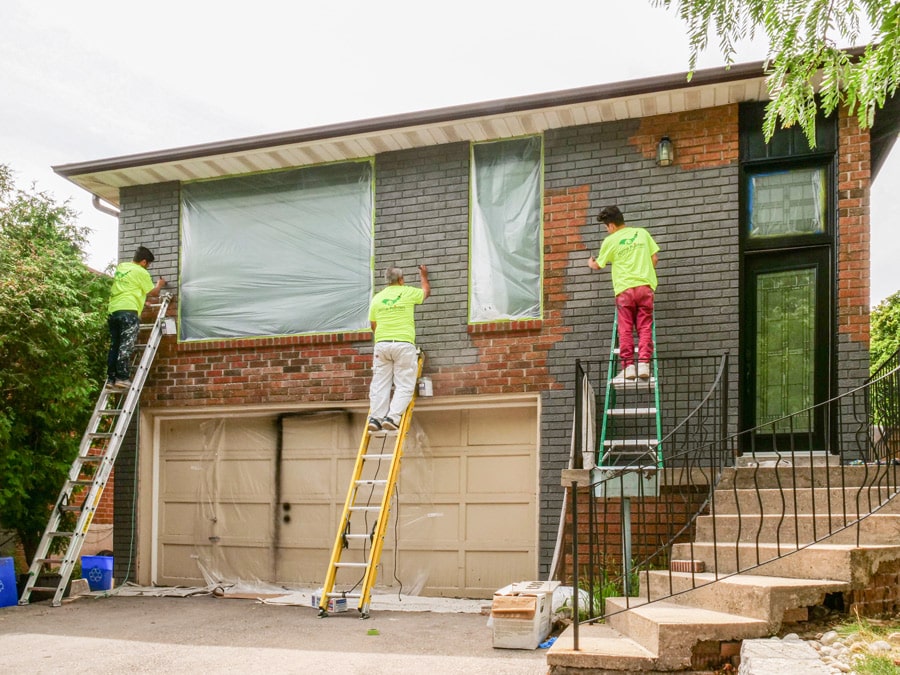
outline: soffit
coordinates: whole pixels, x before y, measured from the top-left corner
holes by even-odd
[[[303,166],[373,156],[387,152],[458,142],[484,141],[540,133],[552,129],[689,111],[768,98],[761,63],[697,72],[689,83],[684,74],[592,87],[388,117],[268,135],[54,167],[55,171],[89,192],[118,207],[120,188],[173,181],[190,181]]]

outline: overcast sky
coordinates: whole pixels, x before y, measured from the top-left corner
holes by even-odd
[[[0,14],[0,162],[10,165],[21,188],[33,183],[59,201],[69,200],[91,232],[88,263],[101,270],[117,258],[116,220],[93,209],[89,194],[53,173],[52,166],[434,108],[686,71],[689,53],[683,25],[671,11],[652,7],[649,0],[456,0],[444,4],[407,0],[338,0],[330,2],[162,0],[142,4],[112,0],[2,0]],[[900,146],[894,150],[872,191],[872,304],[900,288],[900,276],[893,267],[900,258]],[[737,62],[763,60],[766,51],[761,45],[744,44],[737,55]],[[721,65],[723,58],[713,49],[702,56],[699,68]]]

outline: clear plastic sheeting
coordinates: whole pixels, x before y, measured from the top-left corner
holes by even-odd
[[[182,341],[364,330],[368,328],[367,313],[372,291],[373,219],[373,166],[371,161],[345,163],[185,184],[181,193],[182,258],[179,294],[180,336]]]
[[[541,251],[542,137],[530,137],[512,140],[472,145],[471,179],[470,290],[470,322],[519,319],[539,318],[541,313]]]
[[[366,417],[365,413],[342,410],[313,410],[270,415],[190,419],[164,422],[161,429],[160,502],[155,584],[188,587],[229,597],[273,598],[298,592],[309,595],[324,582],[329,558]],[[420,595],[429,584],[428,560],[405,548],[406,541],[436,541],[444,524],[443,506],[434,503],[433,463],[425,432],[413,421],[405,446],[403,471],[394,500],[376,587],[383,594],[388,587],[406,597]],[[282,598],[285,604],[306,604],[305,598]],[[153,586],[131,592],[143,594],[159,594]]]

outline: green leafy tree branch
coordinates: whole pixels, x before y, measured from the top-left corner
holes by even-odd
[[[811,146],[815,148],[815,119],[818,105],[827,116],[843,104],[865,130],[873,125],[875,112],[897,91],[900,80],[900,2],[889,0],[652,0],[653,5],[668,8],[675,5],[679,16],[687,26],[690,47],[689,68],[693,73],[700,52],[707,50],[711,33],[718,37],[718,46],[728,65],[732,64],[739,40],[761,36],[768,40],[769,49],[765,69],[770,98],[764,122],[765,137],[769,141],[778,125],[785,128],[799,123]],[[859,56],[850,55],[844,47],[858,45],[864,30],[867,43]]]
[[[0,526],[17,532],[29,561],[32,557],[79,444],[105,376],[105,304],[111,279],[91,271],[82,259],[86,232],[75,223],[75,215],[66,204],[58,205],[46,194],[16,188],[9,168],[0,164],[0,478]]]

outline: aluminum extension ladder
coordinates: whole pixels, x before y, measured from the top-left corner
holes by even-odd
[[[364,431],[337,531],[319,604],[319,618],[327,617],[331,603],[340,600],[358,599],[358,609],[361,619],[368,619],[372,588],[375,583],[390,513],[390,504],[399,475],[404,443],[409,427],[418,391],[417,387],[396,431]],[[420,350],[417,365],[417,385],[423,369],[424,353]],[[334,590],[340,574],[342,583],[348,590]],[[370,526],[369,515],[376,519]],[[393,450],[385,452],[391,445]]]
[[[141,324],[141,331],[150,330],[146,340],[135,349],[132,360],[139,360],[132,376],[132,387],[128,390],[111,390],[104,387],[100,394],[80,445],[78,454],[73,463],[51,514],[28,573],[28,579],[19,600],[19,606],[28,604],[32,591],[53,593],[52,606],[60,606],[63,596],[122,443],[137,405],[149,370],[165,330],[165,315],[172,297],[171,293],[162,293],[154,324]],[[73,531],[62,531],[68,513],[78,514]],[[38,581],[49,577],[58,578],[58,585],[38,586]],[[54,557],[54,552],[65,547],[63,557]]]

